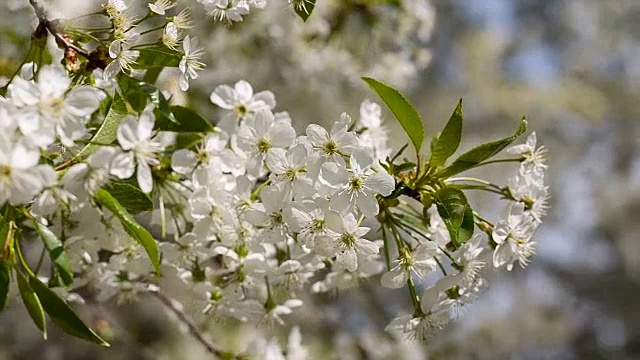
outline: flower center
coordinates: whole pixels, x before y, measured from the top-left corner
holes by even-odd
[[[270,143],[267,139],[263,138],[262,138],[258,141],[257,145],[259,152],[264,153],[265,153],[271,148],[271,144]]]
[[[358,177],[354,177],[350,179],[349,183],[349,187],[353,190],[359,190],[362,188],[363,182],[362,178]]]
[[[356,239],[352,234],[345,233],[341,235],[340,239],[343,244],[347,246],[346,247],[350,248],[354,246]]]
[[[4,165],[0,165],[0,177],[7,178],[11,175],[11,167]]]
[[[242,104],[236,106],[235,111],[236,113],[242,117],[243,117],[248,113],[248,109],[246,105]]]
[[[329,140],[324,146],[322,150],[326,153],[330,155],[335,154],[338,152],[338,145],[333,140]]]

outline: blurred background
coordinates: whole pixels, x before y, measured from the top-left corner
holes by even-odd
[[[371,74],[403,90],[423,115],[428,138],[444,125],[460,97],[465,103],[465,124],[462,149],[512,133],[520,116],[526,115],[539,140],[548,150],[551,208],[537,235],[538,253],[526,270],[518,269],[491,280],[489,289],[478,302],[465,308],[451,325],[428,344],[394,344],[381,329],[408,301],[403,295],[381,291],[375,282],[332,296],[317,296],[307,310],[288,320],[302,324],[303,344],[310,346],[313,359],[640,359],[640,87],[640,1],[554,0],[413,0],[402,10],[372,1],[349,0],[343,1],[318,0],[317,11],[305,25],[292,14],[285,1],[271,0],[266,10],[256,10],[230,29],[204,16],[201,3],[183,0],[181,4],[191,8],[196,27],[193,31],[207,51],[207,70],[192,84],[190,104],[216,120],[217,111],[207,98],[215,86],[247,78],[257,91],[268,89],[276,94],[279,110],[289,110],[297,130],[302,131],[308,123],[332,124],[344,110],[357,119],[360,101],[376,98],[357,78]],[[16,298],[0,317],[0,359],[205,359],[204,352],[169,319],[156,299],[144,297],[133,303],[88,304],[77,309],[99,329],[113,334],[112,349],[102,350],[54,331],[43,341]],[[25,1],[9,0],[0,5],[0,77],[12,74],[26,51],[35,20]],[[233,323],[210,324],[211,335],[226,348],[238,346],[258,330]],[[56,16],[69,17],[100,8],[93,2],[48,1]],[[384,113],[395,145],[407,141],[388,112]],[[161,78],[167,91],[176,91],[178,78],[168,70]],[[500,166],[479,174],[500,181]],[[484,198],[472,198],[473,205],[488,206]],[[188,101],[178,93],[173,101]]]

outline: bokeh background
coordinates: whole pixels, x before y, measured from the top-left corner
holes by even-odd
[[[314,299],[310,306],[316,317],[303,313],[289,320],[302,323],[303,343],[313,338],[323,340],[312,345],[311,359],[640,359],[640,60],[640,0],[441,0],[425,1],[431,11],[418,20],[388,10],[348,20],[337,35],[328,37],[322,23],[301,24],[286,7],[286,1],[271,0],[268,10],[252,12],[243,22],[227,28],[206,18],[196,0],[180,2],[192,9],[197,26],[193,31],[207,49],[207,71],[191,85],[191,104],[215,119],[218,113],[207,97],[216,85],[248,79],[257,90],[269,89],[275,92],[279,109],[289,110],[299,131],[311,122],[331,124],[344,110],[356,118],[361,99],[375,97],[357,77],[371,73],[404,90],[424,118],[428,138],[442,127],[460,97],[465,105],[464,148],[512,133],[520,116],[526,115],[540,142],[549,149],[551,208],[537,235],[538,253],[527,270],[518,269],[491,280],[490,287],[480,301],[466,308],[450,326],[428,344],[393,345],[381,331],[397,310],[407,306],[407,298],[378,290],[377,284],[366,284],[360,289]],[[112,349],[102,350],[51,330],[49,341],[43,341],[16,298],[0,317],[0,359],[205,359],[202,350],[172,322],[155,299],[143,297],[134,303],[91,303],[77,308],[100,331],[113,333]],[[0,7],[0,77],[11,74],[26,51],[35,20],[26,0],[5,0]],[[205,329],[224,346],[232,348],[256,332],[255,328],[228,323],[210,325]],[[410,30],[423,33],[391,44],[386,55],[410,51],[410,57],[383,57],[371,50],[371,33],[374,28],[381,44],[398,35],[404,21],[417,21]],[[100,7],[90,1],[54,0],[45,2],[57,17],[71,17]],[[385,113],[395,145],[406,141],[389,113]],[[331,1],[318,0],[318,12],[328,20],[341,16],[341,12],[323,8]],[[176,78],[169,72],[162,77],[167,90],[177,88]],[[479,174],[500,181],[500,166]],[[491,203],[480,197],[471,200],[491,213]],[[348,0],[343,3],[363,4],[369,1]],[[308,33],[325,35],[321,42]],[[174,101],[187,101],[176,94]]]

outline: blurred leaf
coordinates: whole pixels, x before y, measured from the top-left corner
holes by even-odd
[[[473,214],[471,208],[463,191],[454,187],[442,187],[435,195],[437,211],[444,222],[447,228],[453,243],[457,248],[469,239],[473,232]]]
[[[525,132],[527,128],[527,120],[523,117],[517,131],[514,135],[497,141],[484,144],[474,148],[461,155],[451,164],[440,172],[439,171],[438,176],[446,178],[474,167],[484,161],[494,156],[511,144],[514,140]]]
[[[10,273],[10,266],[7,260],[2,260],[0,263],[0,314],[4,310],[7,304],[8,300],[9,288],[11,280]]]
[[[158,129],[158,125],[161,124],[171,123],[176,125],[176,127],[180,125],[173,115],[169,102],[158,88],[148,83],[142,83],[141,88],[149,97],[154,105],[155,105],[154,114],[156,118],[155,124],[155,128]]]
[[[306,22],[312,13],[315,7],[316,0],[294,0],[293,5],[294,11]]]
[[[385,103],[399,122],[411,140],[417,153],[419,153],[420,148],[424,139],[424,129],[422,120],[419,114],[411,104],[399,91],[372,78],[364,77],[362,79],[369,85],[371,89],[375,91]]]
[[[142,192],[139,188],[128,181],[124,180],[117,180],[110,183],[107,189],[110,194],[131,214],[136,214],[147,211],[153,210],[153,202],[150,195]]]
[[[131,64],[133,69],[147,69],[159,67],[178,67],[183,55],[177,51],[169,49],[162,45],[146,48],[139,50],[140,54],[135,63]]]
[[[84,147],[76,156],[78,158],[89,155],[95,151],[101,144],[111,144],[116,138],[116,132],[118,127],[127,114],[127,110],[125,102],[120,95],[116,93],[108,112],[101,126],[100,126],[91,140],[91,143]]]
[[[71,335],[87,341],[95,343],[108,348],[109,344],[88,327],[84,323],[70,306],[36,277],[31,276],[29,279],[29,284],[41,302],[42,306],[53,322],[64,331]]]
[[[117,78],[118,84],[122,93],[122,96],[131,107],[134,111],[139,113],[143,111],[147,103],[148,99],[147,95],[141,88],[139,81],[123,73],[120,73]]]
[[[38,235],[44,243],[45,247],[49,253],[51,259],[63,284],[66,286],[70,286],[73,282],[73,273],[70,267],[70,264],[66,254],[62,243],[52,231],[47,227],[32,219],[32,223]]]
[[[208,121],[192,110],[188,108],[180,106],[174,106],[170,108],[172,116],[176,122],[172,122],[168,117],[161,117],[156,120],[156,129],[163,131],[184,132],[214,132],[214,126]]]
[[[432,144],[430,161],[431,165],[436,166],[443,165],[450,156],[453,155],[459,146],[461,139],[463,124],[462,103],[462,99],[461,99],[443,130],[434,140]]]
[[[156,242],[148,231],[138,223],[136,221],[130,213],[105,189],[99,189],[96,193],[94,198],[98,204],[108,209],[119,218],[125,231],[141,245],[144,247],[154,268],[157,273],[160,273],[160,259],[158,247]]]
[[[34,322],[34,323],[41,331],[45,340],[47,337],[45,318],[43,307],[38,297],[30,285],[19,270],[15,271],[20,294],[28,313]]]

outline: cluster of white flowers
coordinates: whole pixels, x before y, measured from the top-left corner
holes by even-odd
[[[535,132],[526,141],[507,150],[521,166],[504,188],[475,178],[446,176],[451,167],[419,156],[416,163],[395,161],[402,153],[389,149],[380,105],[366,99],[361,104],[358,122],[344,112],[329,128],[312,123],[298,135],[287,112],[276,112],[276,98],[271,91],[256,92],[247,81],[216,87],[209,100],[225,112],[214,126],[191,109],[169,105],[161,91],[148,82],[156,65],[161,60],[181,69],[180,86],[185,91],[204,65],[199,60],[203,53],[191,37],[180,32],[190,27],[187,11],[164,19],[160,27],[139,32],[143,19],[134,19],[123,0],[110,0],[103,8],[111,23],[107,44],[109,57],[103,72],[75,73],[79,69],[54,65],[25,65],[20,75],[11,79],[6,97],[0,98],[0,233],[9,225],[8,244],[20,252],[19,239],[12,230],[27,223],[46,228],[64,246],[64,260],[60,266],[75,280],[74,285],[91,285],[99,300],[136,298],[136,294],[171,289],[176,299],[194,304],[193,318],[225,317],[253,323],[284,324],[284,317],[302,306],[306,294],[357,287],[361,279],[379,277],[382,287],[409,289],[413,310],[392,320],[386,329],[425,341],[448,323],[461,307],[473,301],[486,286],[487,258],[493,253],[493,268],[511,270],[517,261],[523,268],[535,252],[532,237],[547,209],[545,149],[537,146]],[[471,209],[462,190],[469,180],[477,188],[502,195],[508,202],[506,217],[493,224]],[[238,22],[251,6],[264,7],[264,1],[219,1],[202,1],[218,17]],[[162,17],[176,5],[172,0],[159,0],[148,5],[147,18]],[[287,359],[304,359],[298,330],[292,331]],[[137,45],[140,36],[163,29],[162,44]],[[0,262],[32,272],[24,258],[20,265],[5,247]],[[160,59],[145,67],[133,69],[150,46]],[[279,348],[271,344],[265,346],[272,359],[284,358]],[[473,234],[476,227],[485,235]],[[176,51],[181,40],[183,51]]]
[[[493,225],[482,219],[484,229],[490,241],[485,241],[478,235],[454,251],[446,250],[446,246],[451,240],[444,223],[436,211],[430,212],[431,222],[428,236],[432,241],[421,243],[413,252],[401,251],[395,266],[382,276],[382,285],[391,288],[402,288],[411,276],[417,279],[423,279],[430,273],[437,272],[439,265],[444,276],[423,290],[420,300],[421,311],[399,316],[388,325],[387,330],[405,334],[411,338],[427,339],[436,334],[435,330],[445,326],[461,307],[474,301],[487,286],[487,281],[483,276],[488,270],[485,266],[491,255],[494,269],[506,268],[510,272],[517,261],[524,268],[535,253],[535,243],[532,239],[536,229],[540,224],[548,206],[548,188],[545,184],[546,164],[545,147],[536,147],[536,135],[534,131],[528,138],[525,144],[512,146],[506,152],[519,156],[521,163],[517,174],[508,180],[508,186],[501,189],[509,200],[505,217]],[[448,271],[442,264],[448,264]],[[443,258],[446,253],[446,263]]]

